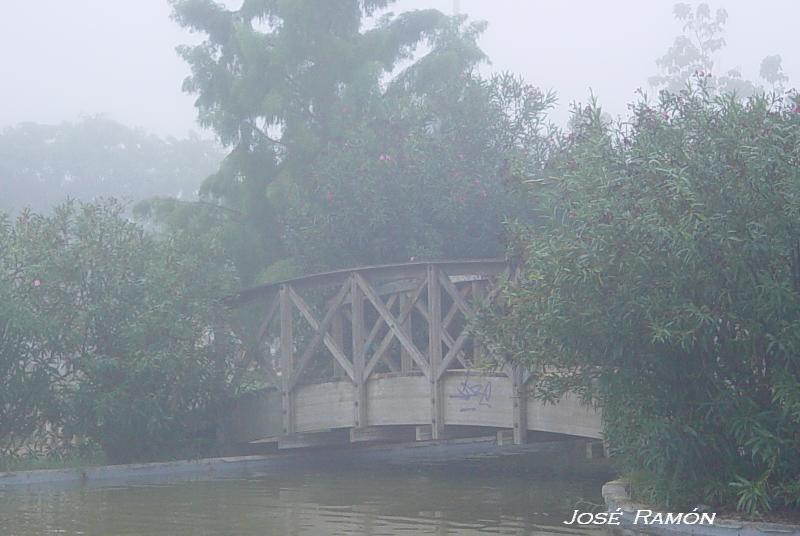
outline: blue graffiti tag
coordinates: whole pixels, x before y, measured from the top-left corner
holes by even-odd
[[[478,406],[484,406],[491,407],[492,384],[490,379],[483,382],[470,382],[469,373],[457,387],[456,392],[449,397],[465,401],[469,401],[477,399]],[[476,408],[468,408],[461,411],[473,410]]]

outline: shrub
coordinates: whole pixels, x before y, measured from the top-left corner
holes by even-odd
[[[624,469],[647,477],[647,498],[669,506],[695,505],[698,501],[732,505],[751,513],[798,505],[800,474],[800,175],[800,105],[762,94],[743,101],[732,96],[711,96],[700,83],[679,94],[662,94],[657,102],[638,101],[630,122],[609,125],[594,104],[575,113],[573,134],[566,138],[546,177],[529,184],[550,217],[542,228],[517,228],[514,253],[523,261],[520,284],[507,286],[498,309],[486,313],[481,331],[487,343],[503,358],[525,362],[538,375],[537,396],[552,400],[573,389],[602,406],[608,445]]]
[[[55,209],[49,217],[24,212],[13,226],[6,225],[3,237],[4,273],[14,273],[13,280],[2,287],[13,294],[1,304],[3,318],[10,318],[16,330],[16,345],[1,354],[6,362],[19,362],[22,369],[36,371],[17,387],[35,399],[32,408],[40,408],[28,420],[31,424],[48,420],[51,429],[62,430],[65,440],[75,435],[90,438],[102,446],[111,462],[151,459],[185,452],[203,430],[213,426],[214,410],[229,392],[230,354],[224,331],[213,329],[223,323],[225,313],[218,305],[219,299],[234,288],[230,268],[213,263],[215,244],[191,242],[177,233],[156,239],[122,216],[122,207],[113,201],[94,204],[67,203]],[[12,425],[11,436],[24,438],[31,427]]]

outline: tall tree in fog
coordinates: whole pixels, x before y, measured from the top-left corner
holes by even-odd
[[[434,9],[373,17],[376,12],[392,4],[393,0],[370,0],[269,2],[262,0],[245,0],[239,10],[229,10],[208,0],[174,0],[174,16],[181,25],[204,34],[205,40],[199,45],[179,48],[193,74],[185,81],[184,90],[196,94],[200,123],[213,129],[230,152],[217,173],[208,178],[201,189],[207,205],[195,205],[188,216],[184,207],[152,205],[166,218],[176,218],[184,225],[220,225],[229,229],[229,248],[245,280],[254,278],[258,271],[284,256],[280,214],[289,198],[308,187],[311,165],[323,147],[349,127],[367,121],[383,98],[399,93],[423,95],[442,81],[457,79],[484,58],[475,41],[483,26],[450,19]],[[424,55],[414,54],[420,44],[429,47]]]
[[[713,56],[727,44],[723,36],[728,16],[726,10],[720,8],[713,12],[707,3],[701,3],[695,9],[689,3],[676,3],[673,11],[675,18],[683,24],[683,33],[676,37],[672,45],[663,56],[655,60],[662,73],[649,78],[650,85],[675,93],[685,89],[693,76],[703,76],[711,79],[708,87],[724,92],[734,92],[742,96],[750,95],[760,87],[756,83],[744,79],[738,68],[732,68],[725,71],[719,68]],[[773,55],[763,58],[760,67],[760,77],[774,89],[780,89],[788,79],[782,70],[780,55]]]
[[[25,123],[3,130],[0,135],[0,211],[15,213],[25,207],[45,211],[69,198],[89,201],[101,197],[114,197],[129,201],[137,201],[156,195],[181,197],[187,199],[193,197],[203,179],[217,167],[223,155],[215,143],[197,138],[165,140],[102,117],[86,117],[77,122],[52,125]]]
[[[516,178],[537,176],[546,161],[550,147],[549,128],[545,115],[555,97],[508,73],[485,80],[473,74],[455,78],[421,98],[416,95],[386,99],[372,111],[370,120],[343,126],[342,135],[329,140],[310,167],[310,183],[300,196],[290,197],[283,228],[293,267],[301,272],[318,271],[368,264],[402,262],[412,259],[443,259],[499,257],[506,253],[507,221],[532,220],[534,207],[520,194]]]

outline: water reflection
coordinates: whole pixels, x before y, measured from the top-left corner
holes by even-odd
[[[600,502],[599,492],[602,478],[579,479],[560,477],[504,474],[442,469],[378,471],[348,468],[343,470],[189,482],[79,488],[60,490],[34,489],[0,492],[0,532],[5,536],[29,536],[47,534],[114,536],[132,535],[145,536],[362,535],[434,534],[440,535],[515,534],[574,534],[578,532],[558,525],[569,516],[578,501]]]

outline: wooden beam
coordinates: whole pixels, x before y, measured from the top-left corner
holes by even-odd
[[[484,287],[480,282],[476,281],[471,283],[471,287],[473,310],[478,310],[483,304]],[[485,357],[485,349],[473,339],[472,365],[473,366],[482,362]]]
[[[527,411],[527,400],[528,388],[524,380],[525,369],[519,365],[513,367],[512,378],[512,400],[513,422],[513,439],[515,444],[519,445],[527,443],[528,428]]]
[[[283,433],[291,436],[295,431],[295,417],[294,398],[291,383],[294,357],[293,340],[293,309],[289,293],[291,288],[287,285],[282,285],[279,290],[280,296],[280,335],[281,389]]]
[[[449,326],[461,310],[456,302],[454,301],[444,318],[442,325],[445,330],[449,328]],[[459,292],[463,299],[466,295],[470,287],[466,287],[466,288],[460,291]]]
[[[451,260],[427,262],[420,262],[361,267],[356,270],[367,278],[383,281],[389,281],[403,279],[419,279],[425,276],[427,266],[434,265],[443,267],[452,276],[466,276],[474,278],[485,278],[509,272],[508,264],[505,259],[477,259],[473,260]],[[333,272],[321,273],[268,284],[243,290],[236,295],[226,299],[226,303],[230,305],[239,305],[261,298],[283,284],[290,284],[294,289],[299,291],[307,289],[331,286],[341,284],[350,277],[354,269],[344,269]]]
[[[405,305],[401,307],[400,314],[397,321],[401,326],[410,315],[413,308],[418,305],[418,301],[427,285],[426,281],[422,280],[411,297]],[[379,359],[381,359],[391,343],[394,336],[394,331],[390,328],[384,337],[375,353],[368,363],[366,372],[369,377],[372,372]],[[406,351],[409,358],[413,359],[412,353],[405,350],[405,346],[401,344],[401,351]],[[407,330],[405,332],[411,340],[411,332]],[[413,343],[413,339],[410,341]]]
[[[403,292],[400,297],[400,310],[402,318],[400,321],[401,327],[405,332],[409,334],[413,333],[413,327],[411,311],[412,309],[410,302],[412,298],[411,294]],[[400,357],[401,367],[401,372],[408,372],[413,370],[414,364],[413,360],[407,350],[401,346],[401,353]],[[405,309],[407,311],[405,315],[402,314]]]
[[[440,378],[453,359],[457,358],[464,366],[468,366],[464,358],[466,357],[461,349],[465,341],[454,340],[451,335],[447,332],[446,327],[451,319],[449,314],[441,324],[441,338],[449,350],[458,345],[456,352],[452,354],[448,351],[447,363],[439,374]],[[430,326],[430,311],[417,302],[413,303],[417,311]],[[458,310],[455,303],[451,311]],[[462,333],[465,338],[468,337],[468,333]]]
[[[426,376],[431,377],[431,371],[423,356],[415,346],[409,334],[403,332],[392,314],[388,311],[380,298],[375,293],[370,284],[357,272],[353,274],[355,280],[366,296],[378,312],[384,319],[392,332],[402,345],[406,347],[412,357]]]
[[[367,427],[367,412],[365,364],[364,307],[364,295],[357,279],[358,274],[354,273],[350,280],[350,288],[352,319],[352,346],[354,379],[356,391],[354,401],[354,423],[356,428]]]
[[[429,320],[428,324],[429,342],[428,355],[430,363],[430,372],[429,377],[431,389],[431,415],[432,439],[437,440],[442,437],[444,429],[444,398],[440,373],[442,362],[442,329],[441,294],[439,274],[439,267],[430,264],[427,271],[428,293],[428,314]]]
[[[349,285],[345,284],[340,289],[334,297],[329,303],[329,307],[323,319],[322,323],[316,324],[316,320],[311,312],[305,303],[296,293],[290,292],[291,299],[299,309],[304,312],[305,316],[310,319],[314,319],[314,322],[309,321],[315,329],[315,333],[312,339],[306,347],[303,354],[295,364],[290,384],[291,388],[294,388],[306,366],[313,356],[322,339],[328,335],[328,329],[332,321],[349,290]]]
[[[379,332],[385,323],[382,317],[379,315],[376,319],[370,332],[366,339],[365,346],[365,354],[372,345]],[[400,370],[396,363],[389,357],[385,355],[385,350],[381,352],[374,352],[373,357],[385,363],[391,372],[397,372]],[[391,310],[397,300],[398,296],[395,294],[390,296],[386,304],[387,308],[391,313]],[[375,365],[371,367],[368,365],[365,373],[367,378],[369,377]]]
[[[331,335],[336,346],[340,348],[344,348],[344,316],[340,307],[334,317],[331,324]],[[337,359],[333,359],[333,378],[341,378],[346,376],[346,372]]]
[[[354,382],[355,380],[352,365],[345,355],[342,349],[337,346],[330,334],[325,333],[323,337],[323,342],[333,356],[341,365]],[[290,298],[298,308],[301,313],[314,330],[319,330],[319,325],[311,312],[310,308],[303,298],[288,286]]]
[[[452,282],[447,275],[440,273],[439,276],[439,281],[444,289],[450,296],[454,303],[459,309],[466,319],[469,320],[473,314],[472,310],[465,300],[461,293]]]
[[[437,379],[441,377],[453,361],[463,353],[462,349],[464,345],[469,337],[469,333],[468,329],[464,328],[455,341],[453,341],[446,355],[440,364],[437,375]],[[449,333],[443,332],[441,333],[446,334],[446,338],[450,337]]]
[[[375,320],[371,329],[365,341],[365,349],[367,349],[371,346],[375,339],[378,335],[385,322],[383,321],[382,317],[378,316]],[[394,305],[397,300],[397,295],[391,295],[386,303],[387,309],[391,312]]]
[[[453,347],[457,343],[448,332],[444,329],[442,329],[442,340],[449,349]],[[415,307],[425,321],[429,323],[429,316],[428,312],[421,304],[417,303]],[[463,352],[459,351],[458,358],[464,364],[464,359],[462,357]]]

